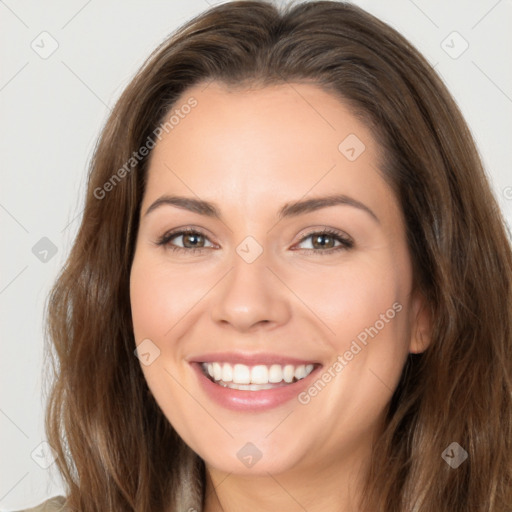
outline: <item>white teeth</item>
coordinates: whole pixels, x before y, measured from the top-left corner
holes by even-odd
[[[293,365],[286,365],[284,368],[283,374],[285,382],[290,383],[293,381],[295,369]]]
[[[222,369],[222,378],[221,380],[225,382],[231,382],[233,379],[233,369],[231,365],[226,363],[224,363]]]
[[[221,381],[217,384],[232,389],[244,390],[253,391],[257,391],[274,388],[275,386],[271,384],[243,384],[225,383]]]
[[[268,384],[268,368],[263,365],[258,365],[251,368],[251,383],[256,384]]]
[[[301,365],[297,367],[296,367],[294,375],[297,380],[299,380],[305,377],[306,376],[306,372],[305,365]]]
[[[213,364],[213,376],[215,380],[221,380],[222,378],[222,368],[220,364],[216,362],[214,363]]]
[[[283,379],[283,371],[281,365],[280,365],[275,364],[270,367],[269,372],[268,381],[271,383],[278,383],[282,381]]]
[[[251,374],[250,369],[248,366],[241,364],[235,364],[233,368],[233,382],[237,384],[247,384],[251,383]],[[219,378],[215,380],[220,380]]]
[[[290,364],[285,365],[273,364],[269,366],[265,365],[256,365],[251,367],[243,364],[235,364],[216,362],[210,363],[203,363],[203,370],[216,382],[226,387],[237,389],[247,389],[252,390],[269,389],[275,386],[271,385],[283,382],[288,384],[306,377],[315,369],[313,364],[295,366]]]

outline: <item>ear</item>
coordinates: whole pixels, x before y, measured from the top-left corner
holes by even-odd
[[[430,310],[424,296],[419,293],[416,293],[412,301],[411,314],[411,338],[408,352],[417,354],[425,351],[429,346],[431,342],[432,320]]]

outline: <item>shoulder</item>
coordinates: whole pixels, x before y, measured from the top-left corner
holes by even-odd
[[[65,512],[68,510],[65,504],[65,498],[61,496],[55,497],[50,499],[35,507],[18,511],[16,512]]]

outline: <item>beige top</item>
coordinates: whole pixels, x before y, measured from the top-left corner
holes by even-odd
[[[25,509],[21,511],[16,512],[66,512],[67,508],[65,506],[65,498],[61,496],[52,498],[37,506],[29,509]]]

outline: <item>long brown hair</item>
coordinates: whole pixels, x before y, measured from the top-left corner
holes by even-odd
[[[472,136],[448,91],[426,60],[396,31],[354,5],[327,1],[300,3],[280,10],[265,1],[230,2],[210,9],[185,25],[155,50],[121,96],[105,126],[92,159],[82,223],[68,259],[48,300],[48,330],[54,371],[46,418],[47,437],[58,455],[58,465],[68,487],[68,506],[82,512],[113,511],[162,512],[171,505],[172,510],[202,509],[204,486],[204,464],[180,439],[151,396],[136,357],[129,298],[129,278],[148,157],[130,161],[170,112],[178,97],[192,85],[214,79],[233,87],[310,81],[337,96],[370,126],[383,151],[380,169],[399,200],[405,217],[416,288],[424,295],[432,317],[432,342],[424,353],[410,356],[390,404],[385,427],[374,448],[363,509],[384,512],[468,512],[504,512],[512,506],[512,255],[506,227],[483,170]],[[468,454],[468,458],[455,470],[441,456],[456,441]]]

